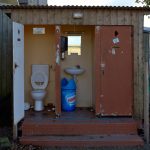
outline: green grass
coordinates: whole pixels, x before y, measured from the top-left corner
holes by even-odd
[[[9,139],[6,137],[0,137],[0,149],[5,149],[3,148],[7,149],[11,147],[11,145]]]

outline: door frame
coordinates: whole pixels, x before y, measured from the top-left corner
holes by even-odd
[[[61,113],[61,67],[60,62],[61,64],[60,59],[61,47],[60,43],[61,45],[61,26],[59,25],[55,25],[55,48],[56,52],[55,59],[55,94],[56,104],[55,102],[56,108],[56,112],[55,112],[57,117],[60,117]]]
[[[100,26],[95,26],[95,36],[94,41],[95,39],[94,46],[94,86],[95,90],[94,88],[94,94],[93,92],[95,99],[95,115],[99,117],[100,115],[100,89],[101,91],[100,87],[100,83],[101,85],[100,80]]]

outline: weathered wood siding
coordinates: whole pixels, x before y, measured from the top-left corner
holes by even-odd
[[[12,114],[12,76],[12,35],[12,21],[4,14],[3,14],[0,9],[0,124],[3,125],[10,125]]]
[[[144,34],[144,48],[145,54],[145,58],[148,59],[150,58],[150,32],[145,31]]]
[[[28,9],[14,9],[10,10],[12,14],[12,19],[17,22],[24,24],[44,24],[55,25],[53,24],[60,25],[132,25],[133,27],[133,46],[134,60],[133,62],[134,68],[134,112],[135,116],[140,117],[144,116],[143,115],[143,103],[144,99],[143,82],[144,71],[143,60],[144,56],[143,45],[143,11],[131,9],[127,10],[128,9],[101,9],[95,8],[97,9],[87,8],[82,9],[76,8],[78,9],[72,8],[63,8],[39,9],[31,8],[33,9],[26,8]],[[83,13],[83,18],[79,19],[74,19],[73,17],[73,13],[75,12],[79,12]]]
[[[142,12],[138,10],[134,10],[128,9],[130,10],[108,9],[79,9],[63,8],[39,9],[31,9],[27,8],[25,9],[13,9],[9,11],[12,13],[12,19],[23,24],[51,24],[70,25],[131,25],[132,23],[133,22],[135,26],[136,24],[136,22],[133,21],[135,20],[135,21],[138,19],[138,15],[143,13]],[[72,14],[76,12],[79,12],[83,14],[83,18],[79,19],[74,19]]]

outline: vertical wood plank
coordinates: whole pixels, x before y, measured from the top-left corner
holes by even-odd
[[[103,15],[104,15],[103,19],[104,17],[104,25],[111,25],[111,14],[110,10],[105,9]]]
[[[148,58],[145,62],[144,77],[144,138],[147,144],[149,144],[149,71]]]
[[[143,42],[143,22],[144,24],[143,20],[144,22],[143,18],[143,14],[142,13],[138,13],[138,20],[139,27],[138,31],[139,29],[138,39],[139,37],[138,41],[139,47],[138,47],[139,49],[138,54],[139,58],[138,60],[139,66],[138,64],[139,69],[138,76],[139,83],[138,88],[139,98],[138,96],[139,100],[138,98],[138,104],[140,116],[141,119],[143,117],[143,113],[144,105],[143,107],[144,97],[144,78],[143,80],[144,76],[144,57]]]
[[[2,97],[6,97],[11,94],[12,94],[12,62],[11,63],[12,57],[12,42],[11,44],[12,37],[11,30],[12,26],[12,22],[4,13],[0,12],[0,44],[0,96]]]
[[[7,74],[7,65],[6,67],[7,57],[6,59],[7,54],[6,51],[7,53],[7,48],[8,34],[7,36],[8,32],[8,30],[7,23],[8,25],[8,20],[5,15],[4,13],[3,15],[3,35],[2,33],[3,37],[3,41],[2,46],[3,44],[2,53],[2,94],[4,97],[7,96],[7,91],[6,93],[7,86],[7,82],[6,78]]]
[[[84,24],[89,25],[95,25],[96,19],[96,10],[90,9],[88,11],[86,10],[84,11],[84,15],[83,16],[87,15],[85,16],[87,17],[83,18],[84,20],[84,22],[83,20]]]
[[[117,14],[118,18],[118,25],[124,25],[125,23],[125,17],[124,10],[120,10],[120,12],[118,9],[118,16]]]
[[[95,78],[94,82],[95,80],[94,84],[95,88],[95,94],[94,92],[95,96],[95,111],[96,115],[100,115],[100,60],[99,62],[100,58],[100,26],[95,26],[95,36],[94,49],[95,53],[94,51],[94,80]]]
[[[126,9],[124,13],[125,17],[124,15],[125,19],[124,24],[127,25],[131,25],[131,11],[127,10]]]
[[[61,24],[62,20],[62,9],[53,9],[55,10],[54,21],[55,23],[53,24]]]
[[[143,50],[143,16],[140,12],[140,15],[137,11],[133,11],[135,12],[132,12],[132,22],[131,20],[133,27],[134,25],[134,108],[135,116],[141,119],[143,116],[143,106],[144,94],[143,87],[144,89],[143,81],[144,73],[143,75],[144,69],[144,64],[143,59],[144,55]]]
[[[20,9],[19,11],[18,9],[18,15],[19,23],[25,24],[26,22],[26,12],[24,10]]]
[[[56,65],[55,70],[55,89],[56,105],[56,115],[59,116],[60,116],[61,112],[61,80],[60,82],[61,78],[60,76],[61,74],[60,70],[61,71],[60,64],[59,60],[60,62],[60,42],[61,30],[61,26],[56,25],[55,28],[55,42],[56,56],[55,60],[56,60],[58,61],[54,63],[56,63],[55,67]]]
[[[42,9],[44,10],[41,10],[39,14],[40,18],[40,24],[42,24],[43,25],[48,23],[48,10],[46,9]]]
[[[48,24],[54,24],[55,13],[54,9],[50,9],[49,11],[48,9]]]
[[[63,9],[62,12],[62,17],[61,21],[62,19],[61,24],[64,24],[62,25],[66,24],[65,25],[68,24],[70,19],[72,19],[68,16],[70,16],[70,12],[69,14],[70,11],[66,9]]]
[[[87,12],[84,8],[83,13],[83,17],[84,15],[83,22],[85,24],[87,24],[87,22],[89,19],[89,17]]]
[[[19,16],[18,10],[14,10],[13,8],[12,13],[12,17],[11,17],[14,22],[19,22],[19,18],[18,14]]]
[[[1,100],[0,107],[0,121],[1,119],[0,125],[5,126],[12,125],[12,115],[13,117],[12,106],[13,99],[12,97],[13,93],[11,92],[13,91],[12,86],[12,67],[11,69],[12,63],[12,44],[11,37],[12,39],[12,34],[11,30],[12,26],[12,21],[2,12],[4,11],[0,11],[0,96]]]
[[[2,96],[2,43],[3,31],[2,33],[3,29],[2,22],[3,24],[2,19],[2,12],[0,9],[0,96]]]
[[[103,25],[103,21],[104,23],[103,19],[104,20],[103,10],[97,10],[96,21],[97,25]]]
[[[117,10],[111,10],[111,25],[117,25],[118,23],[118,15]]]
[[[32,13],[32,16],[33,20],[31,20],[31,24],[38,24],[36,25],[41,24],[40,21],[40,12],[39,12],[35,9],[33,9],[31,13]]]
[[[6,89],[6,96],[8,93],[8,87],[9,89],[8,84],[8,79],[7,81],[8,77],[8,70],[7,64],[8,60],[8,52],[9,46],[8,48],[9,40],[9,36],[10,36],[8,32],[9,26],[9,22],[8,17],[6,17],[7,23],[8,24],[5,24],[7,30],[6,31],[5,36],[7,36],[6,43],[7,43],[5,55],[7,55],[5,57],[6,63],[5,61],[6,66],[5,66],[7,69],[6,68],[5,73],[6,77],[5,75],[6,83],[5,81],[6,86],[5,91]]]
[[[13,93],[12,95],[13,83],[12,79],[13,73],[13,57],[12,53],[13,55],[12,46],[13,48],[12,41],[12,22],[9,18],[8,23],[8,34],[7,49],[7,64],[6,62],[7,70],[7,93],[11,95],[12,97]],[[12,103],[11,101],[10,103]]]
[[[31,9],[27,9],[26,12],[27,13],[25,17],[26,23],[27,24],[34,24],[34,22],[33,18],[34,18],[33,14],[33,10]]]
[[[138,68],[139,63],[138,65],[138,58],[139,60],[138,55],[138,49],[139,51],[138,42],[138,37],[139,31],[138,33],[139,28],[138,23],[138,17],[136,13],[132,12],[132,20],[131,18],[132,22],[131,22],[133,26],[133,35],[134,33],[133,37],[134,36],[133,40],[134,38],[133,45],[134,53],[133,51],[134,55],[134,65],[133,63],[134,67],[134,105],[133,103],[134,107],[134,114],[137,118],[139,115],[138,103],[139,99],[138,86],[139,86],[138,75],[139,75],[138,72],[139,71]]]
[[[144,61],[145,59],[144,63],[145,61],[144,66],[145,66],[144,69],[144,138],[147,144],[149,144],[149,50],[150,46],[149,37],[149,33],[144,32],[144,56],[145,56]]]
[[[73,19],[72,14],[73,16],[72,11],[73,10],[68,9],[70,10],[66,10],[68,15],[68,20],[66,24],[71,25],[73,24]],[[84,11],[83,12],[84,14]]]

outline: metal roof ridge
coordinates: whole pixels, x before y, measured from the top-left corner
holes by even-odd
[[[117,9],[150,9],[150,7],[148,6],[96,6],[98,5],[94,6],[94,5],[92,6],[88,5],[90,6],[84,5],[64,5],[60,6],[56,5],[0,5],[0,8],[9,9],[14,9],[19,8],[17,9],[21,8],[19,9],[24,8],[22,9],[28,8],[30,8],[28,9],[33,8],[37,9],[40,8],[38,9],[43,8],[98,8],[105,9],[109,8],[107,9],[111,8],[114,9],[112,8]]]

